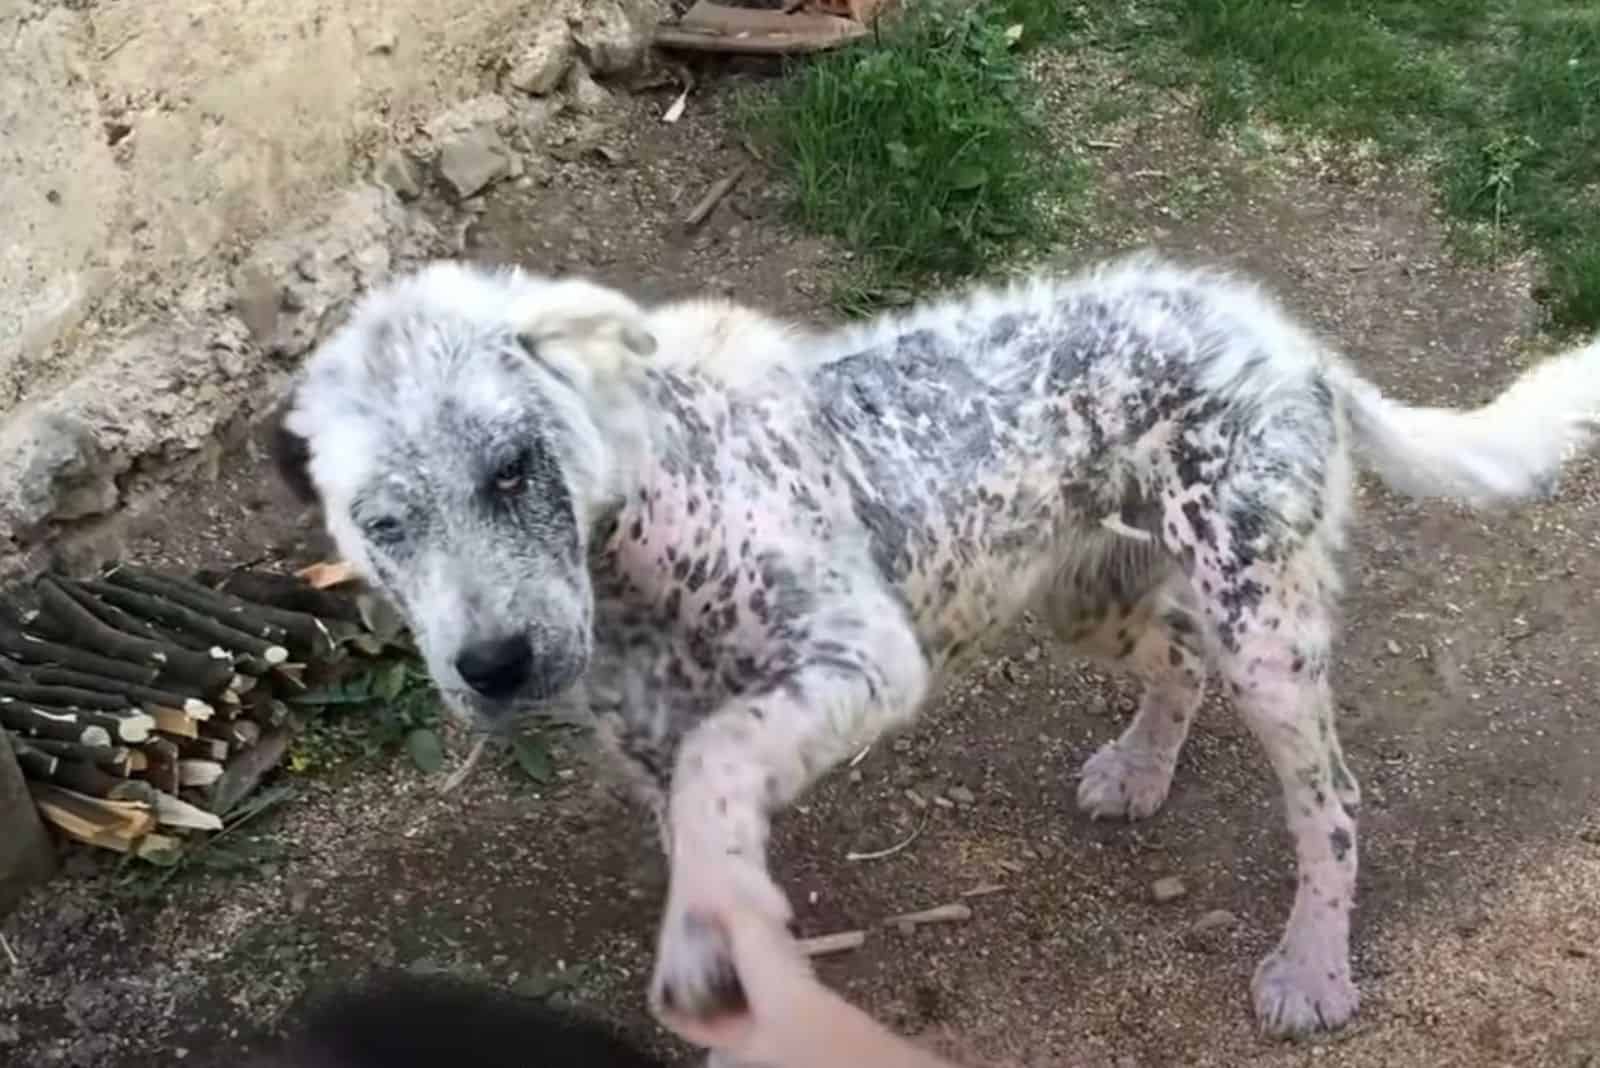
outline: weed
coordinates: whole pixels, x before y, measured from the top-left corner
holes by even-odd
[[[299,695],[292,701],[307,718],[289,753],[289,770],[299,772],[326,769],[356,757],[372,758],[405,748],[420,771],[436,771],[443,763],[443,748],[436,731],[443,720],[438,697],[421,662],[408,658],[395,658],[326,688]]]
[[[921,0],[869,41],[805,63],[770,91],[747,103],[744,119],[753,136],[770,146],[787,180],[796,221],[809,228],[838,237],[859,254],[858,268],[836,296],[846,310],[863,311],[892,302],[895,294],[934,275],[967,275],[985,268],[997,253],[1048,237],[1048,199],[1070,192],[1075,174],[1071,162],[1045,152],[1040,119],[1024,85],[1017,46],[1032,24],[1040,36],[1060,30],[1056,17],[1029,18],[1051,8],[1034,0],[1003,0],[966,6],[942,0]]]

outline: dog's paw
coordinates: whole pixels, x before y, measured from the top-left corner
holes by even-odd
[[[738,865],[714,872],[676,873],[660,935],[655,971],[650,988],[652,1007],[656,1013],[705,1020],[744,1013],[749,1006],[734,963],[728,935],[721,918],[732,909],[756,909],[778,927],[786,927],[793,915],[785,896],[762,870],[749,866]]]
[[[1083,765],[1077,792],[1079,808],[1095,819],[1109,818],[1144,819],[1154,814],[1166,800],[1173,775],[1173,766],[1156,756],[1128,748],[1119,741],[1106,744]]]
[[[1260,962],[1254,977],[1252,991],[1256,1015],[1263,1032],[1276,1037],[1295,1038],[1338,1029],[1355,1015],[1359,1007],[1359,993],[1345,965],[1328,963],[1314,957],[1298,959],[1280,946]]]

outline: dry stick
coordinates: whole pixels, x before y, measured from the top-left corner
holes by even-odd
[[[252,571],[200,571],[197,580],[206,587],[239,597],[249,602],[313,616],[321,620],[360,624],[361,617],[353,597],[312,588],[294,577],[275,573]]]
[[[15,700],[0,698],[0,726],[28,737],[36,737],[81,744],[110,746],[112,739],[111,733],[105,728],[86,721],[74,710],[49,710],[37,708]]]
[[[961,922],[970,920],[972,913],[970,906],[962,903],[953,903],[919,911],[895,916],[883,921],[883,926],[899,926],[904,925],[915,926],[938,923]]]
[[[337,629],[349,629],[351,625],[338,623],[332,628],[314,615],[251,602],[234,594],[213,590],[193,581],[131,568],[124,568],[107,577],[109,581],[121,583],[144,592],[161,596],[191,609],[214,617],[266,640],[287,645],[293,654],[324,660],[337,657],[339,652]]]
[[[3,933],[0,933],[0,950],[3,950],[13,971],[20,974],[21,970],[21,965],[19,960]]]
[[[113,776],[92,764],[67,761],[38,749],[17,738],[13,743],[18,762],[27,778],[54,784],[88,796],[112,800],[148,802],[153,799],[151,786],[145,782]]]
[[[97,598],[79,582],[61,578],[56,582],[79,606],[106,624],[125,633],[207,656],[213,655],[214,644],[199,637],[157,626],[155,622],[147,618],[131,614]]]
[[[48,641],[0,624],[0,651],[24,663],[40,665],[35,671],[51,669],[58,671],[71,670],[86,676],[101,677],[127,683],[146,685],[153,684],[160,675],[160,668],[101,656],[70,646]]]
[[[102,678],[65,668],[40,667],[27,672],[35,683],[75,687],[103,692],[117,692],[136,702],[178,708],[197,718],[207,718],[216,711],[211,704],[196,697],[171,690],[108,678]]]
[[[281,645],[263,639],[165,598],[131,590],[108,582],[93,581],[82,584],[85,589],[109,604],[190,634],[197,635],[226,649],[243,652],[262,661],[269,667],[288,661],[288,650]]]
[[[47,578],[40,581],[38,588],[42,606],[78,644],[96,647],[97,651],[137,663],[160,665],[163,675],[198,687],[203,694],[212,695],[224,688],[234,675],[229,662],[178,647],[166,645],[119,630],[93,614],[56,582]]]
[[[282,644],[288,636],[288,630],[266,618],[264,609],[197,584],[124,565],[104,575],[106,582],[149,595],[164,598],[264,640]]]
[[[842,932],[799,940],[797,944],[802,952],[809,958],[857,949],[866,941],[866,932],[861,929]]]
[[[38,750],[60,758],[85,763],[92,763],[102,766],[117,766],[127,763],[133,751],[121,745],[88,745],[81,743],[35,737],[25,739],[26,743]],[[21,735],[11,731],[14,737],[21,739]]]
[[[693,207],[684,220],[685,225],[691,227],[696,226],[703,222],[720,202],[734,187],[748,168],[748,164],[741,162],[732,172],[715,182],[697,204]]]
[[[881,859],[891,856],[903,850],[916,840],[926,826],[929,817],[925,814],[922,820],[914,830],[902,841],[886,849],[869,852],[855,852],[847,853],[846,860],[852,862],[869,861]]]
[[[14,682],[0,682],[0,696],[10,697],[37,705],[102,709],[126,709],[132,704],[127,697],[119,694],[65,686],[36,685]]]

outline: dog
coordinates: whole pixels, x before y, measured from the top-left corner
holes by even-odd
[[[1462,411],[1408,406],[1386,396],[1256,286],[1223,272],[1138,255],[1080,273],[975,289],[856,325],[804,331],[726,301],[645,305],[591,282],[439,262],[371,293],[308,361],[289,398],[277,450],[287,478],[320,505],[338,549],[407,615],[439,690],[456,715],[489,725],[566,702],[584,707],[659,824],[671,871],[650,994],[658,1011],[709,1018],[742,1006],[718,914],[753,907],[781,926],[792,914],[765,861],[770,818],[842,759],[910,721],[938,682],[1026,609],[1036,611],[1071,648],[1136,675],[1144,693],[1131,725],[1082,767],[1076,801],[1091,817],[1145,819],[1162,805],[1209,676],[1217,677],[1277,772],[1297,857],[1298,887],[1282,938],[1252,977],[1253,1008],[1265,1032],[1295,1037],[1342,1026],[1359,1008],[1347,950],[1357,875],[1358,785],[1339,748],[1329,676],[1353,483],[1359,463],[1399,492],[1486,507],[1551,492],[1565,462],[1591,443],[1600,406],[1600,340],[1538,364],[1482,409]]]

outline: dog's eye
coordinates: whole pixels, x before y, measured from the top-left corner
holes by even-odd
[[[521,492],[525,487],[527,475],[527,454],[522,452],[498,466],[493,476],[494,491],[502,495],[513,495]]]
[[[398,518],[391,516],[385,516],[371,520],[364,524],[363,529],[367,537],[374,543],[385,545],[392,545],[400,541],[403,535],[403,525]]]

